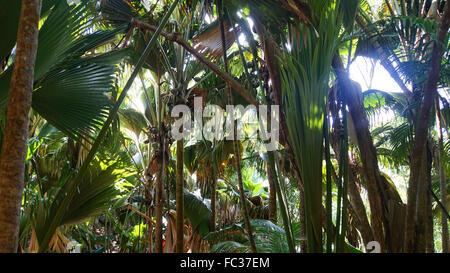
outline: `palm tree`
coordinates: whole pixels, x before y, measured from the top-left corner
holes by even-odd
[[[440,246],[436,231],[442,230],[442,251],[448,251],[447,156],[450,146],[446,132],[450,118],[446,90],[449,82],[447,42],[449,1],[385,1],[376,12],[366,1],[318,0],[143,1],[137,0],[65,1],[43,0],[35,62],[28,92],[26,114],[17,113],[23,121],[20,164],[12,166],[21,174],[5,185],[3,178],[7,171],[0,170],[0,195],[15,184],[15,205],[0,207],[0,219],[8,207],[11,220],[0,227],[7,251],[34,252],[68,252],[71,245],[76,244],[84,252],[358,252],[378,241],[381,252],[435,252]],[[279,106],[280,137],[273,152],[267,148],[266,142],[248,137],[242,140],[213,140],[194,134],[185,139],[175,139],[170,130],[172,124],[178,125],[184,117],[171,117],[173,105],[184,104],[196,118],[198,97],[207,105],[267,105],[269,110]],[[16,78],[22,52],[18,35],[21,1],[1,0],[0,29],[3,41],[0,48],[0,169],[19,150],[12,144],[10,116]],[[364,90],[353,80],[350,68],[356,57],[365,57],[381,64],[402,89],[401,94],[387,90]],[[264,114],[257,111],[248,115],[249,119],[264,119]],[[437,213],[441,213],[441,229],[433,227],[438,222]],[[244,124],[243,134],[256,131]]]
[[[33,87],[34,71],[38,40],[38,26],[42,1],[38,0],[34,1],[23,1],[21,8],[17,39],[16,60],[12,74],[8,108],[6,119],[6,132],[0,162],[0,197],[2,201],[0,205],[0,221],[1,225],[0,232],[0,252],[16,252],[18,244],[18,229],[20,217],[22,194],[24,186],[24,172],[26,152],[27,151],[26,142],[28,134],[29,114],[31,107],[31,100]]]
[[[445,86],[447,79],[446,73],[439,73],[442,54],[439,47],[434,47],[434,42],[440,44],[444,43],[446,30],[445,11],[442,18],[444,23],[435,28],[431,27],[436,14],[437,10],[426,3],[421,3],[423,7],[408,2],[404,7],[400,8],[396,5],[391,6],[387,0],[384,5],[389,16],[372,23],[368,15],[362,9],[356,21],[367,36],[359,41],[357,51],[377,57],[403,90],[406,102],[411,105],[408,109],[410,126],[415,133],[410,163],[411,174],[408,192],[408,199],[405,232],[406,233],[398,238],[404,238],[406,244],[395,248],[397,252],[405,247],[404,251],[412,252],[417,251],[421,252],[425,251],[425,219],[431,208],[425,200],[430,199],[427,182],[418,183],[418,181],[430,181],[431,171],[430,157],[425,156],[431,148],[424,143],[428,142],[426,135],[429,113],[435,91],[426,91],[429,84],[433,90],[436,84]],[[422,71],[429,71],[434,79],[424,77]],[[418,110],[413,105],[422,105]],[[370,45],[370,50],[363,44]],[[400,229],[391,228],[393,232]],[[400,15],[404,17],[394,17]],[[422,188],[418,188],[420,183]],[[428,228],[430,233],[432,228]],[[356,121],[361,120],[352,118]]]

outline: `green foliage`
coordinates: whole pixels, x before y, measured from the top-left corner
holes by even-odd
[[[313,212],[321,211],[322,201],[322,167],[323,141],[323,128],[325,101],[328,90],[328,84],[332,58],[337,47],[338,30],[335,26],[336,14],[329,8],[325,6],[316,29],[306,26],[297,26],[304,29],[304,40],[293,33],[290,42],[292,48],[291,52],[286,52],[280,61],[282,80],[282,88],[284,99],[286,120],[293,151],[304,182],[307,222],[307,230],[309,247],[311,251],[322,251],[318,247],[321,243],[321,215]],[[317,36],[316,31],[324,34]]]
[[[113,174],[115,169],[115,165],[110,166],[103,171],[97,163],[92,165],[91,169],[86,174],[81,181],[79,188],[73,199],[69,202],[62,217],[58,219],[58,226],[79,223],[83,222],[92,217],[99,215],[108,208],[111,202],[119,193],[114,187],[118,175]],[[63,202],[64,198],[67,198],[67,187],[72,181],[74,175],[68,174],[62,176],[59,182],[59,186],[53,198],[45,199],[34,207],[32,212],[32,223],[36,233],[39,242],[41,242],[46,233],[54,231],[49,229],[50,221],[55,219],[56,215],[56,211]]]
[[[32,106],[36,111],[53,125],[74,139],[79,137],[89,139],[93,132],[101,124],[112,105],[110,98],[106,93],[113,91],[116,69],[115,65],[125,56],[126,51],[111,52],[107,54],[94,57],[82,56],[124,31],[123,26],[113,30],[101,30],[91,34],[92,24],[92,2],[84,0],[80,5],[70,6],[64,1],[60,1],[53,6],[40,29],[35,71],[35,88]],[[7,103],[12,66],[0,75],[0,106],[5,108]]]
[[[147,126],[147,122],[145,116],[141,113],[134,109],[130,108],[126,108],[124,109],[120,109],[119,112],[121,122],[124,124],[126,128],[130,130],[134,133],[136,137],[139,137],[140,133],[144,131],[145,130]]]
[[[252,219],[250,221],[253,229],[255,242],[258,252],[263,253],[289,253],[289,250],[285,231],[281,228],[269,221],[260,219]],[[208,235],[205,239],[213,244],[211,251],[213,253],[250,253],[250,248],[242,222],[224,228]],[[293,234],[298,235],[299,233],[299,227],[298,223],[294,227]],[[296,242],[299,243],[299,238],[296,236]]]
[[[184,211],[185,217],[190,221],[193,230],[194,230],[202,237],[209,233],[211,213],[209,206],[205,202],[205,200],[203,200],[197,196],[185,190],[184,193]]]

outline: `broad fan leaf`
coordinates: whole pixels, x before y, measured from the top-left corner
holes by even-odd
[[[76,194],[69,204],[65,209],[65,212],[62,218],[58,219],[59,226],[80,223],[92,217],[100,215],[103,211],[107,209],[112,200],[118,195],[118,191],[113,187],[117,177],[114,173],[115,166],[114,164],[103,170],[102,171],[98,163],[91,165],[89,170],[84,176]],[[67,195],[66,189],[73,179],[73,175],[61,177],[63,185],[56,194],[54,201],[49,204],[45,201],[37,205],[32,216],[32,224],[35,229],[38,242],[42,240],[47,232],[50,230],[48,227],[55,217],[57,209]],[[68,178],[65,182],[66,177]]]
[[[219,22],[216,21],[211,24],[203,31],[200,34],[193,38],[193,41],[196,49],[203,53],[203,54],[208,55],[212,58],[219,58],[223,56],[223,52],[221,34]],[[224,21],[225,37],[225,42],[227,50],[232,46],[236,38],[233,30],[232,30],[230,22],[227,20]],[[237,29],[238,35],[241,32]]]
[[[49,121],[53,125],[73,138],[81,137],[88,140],[93,131],[102,123],[112,103],[107,93],[112,91],[116,70],[116,64],[129,54],[129,50],[117,50],[92,57],[85,53],[107,43],[126,30],[124,25],[112,30],[98,30],[93,32],[92,23],[94,6],[92,1],[84,0],[79,4],[70,6],[64,1],[54,1],[46,0],[43,7],[44,11],[49,11],[40,30],[35,70],[35,87],[32,106],[34,110]],[[9,85],[12,72],[12,65],[5,72],[0,75],[0,108],[6,108],[9,94]]]
[[[148,126],[147,123],[145,116],[143,114],[136,110],[131,108],[126,108],[124,109],[119,109],[119,113],[121,122],[125,125],[125,129],[126,128],[133,132],[138,139],[140,134],[140,133],[144,131],[144,129]]]
[[[216,253],[250,253],[250,247],[242,223],[237,223],[207,235],[204,239],[212,244],[211,252]],[[258,251],[264,253],[288,253],[289,251],[286,238],[286,234],[284,230],[271,222],[271,221],[259,219],[250,220],[255,237],[255,241]],[[297,227],[295,234],[300,234],[300,233]],[[300,238],[296,238],[297,243]]]
[[[79,136],[87,137],[101,124],[112,104],[106,92],[111,90],[114,82],[115,67],[96,64],[88,64],[81,66],[77,66],[54,72],[44,79],[41,84],[33,94],[32,106],[38,113],[59,129],[75,139]]]
[[[207,200],[203,200],[197,196],[185,190],[184,193],[184,212],[185,216],[190,222],[192,226],[192,229],[197,231],[200,236],[202,237],[209,233],[209,226],[211,214],[211,211],[209,207],[205,202]]]

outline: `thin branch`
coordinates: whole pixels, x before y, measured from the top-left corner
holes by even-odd
[[[126,208],[131,210],[135,212],[141,216],[146,219],[146,221],[152,224],[153,225],[155,225],[155,222],[149,217],[143,213],[141,212],[137,209],[130,205],[129,205],[127,206],[126,207]]]
[[[205,57],[204,55],[200,53],[188,43],[188,42],[181,38],[180,34],[176,33],[168,33],[163,31],[159,34],[168,40],[176,43],[180,45],[184,48],[189,52],[208,68],[214,72],[227,83],[249,103],[258,107],[258,102],[251,96],[249,91],[247,90],[227,73],[222,70]],[[132,24],[142,29],[146,29],[152,31],[156,31],[156,26],[134,19]]]

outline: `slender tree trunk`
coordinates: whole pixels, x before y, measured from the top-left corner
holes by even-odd
[[[184,162],[183,161],[184,143],[183,139],[177,141],[176,166],[176,236],[176,253],[183,253],[184,251],[184,199],[184,185],[183,166]]]
[[[416,205],[415,226],[415,235],[411,244],[414,245],[413,251],[420,253],[425,253],[427,244],[426,239],[426,225],[427,219],[426,214],[426,203],[428,188],[428,177],[431,176],[431,169],[429,165],[428,158],[428,150],[427,147],[424,151],[425,154],[422,158],[422,162],[419,181],[418,180],[417,201]]]
[[[163,130],[164,125],[163,124],[161,115],[160,117],[161,101],[161,96],[160,83],[161,77],[158,72],[157,77],[157,83],[158,87],[157,91],[158,95],[157,116],[158,127],[158,131],[156,135],[156,141],[158,145],[154,152],[156,156],[156,165],[155,190],[155,202],[154,200],[155,208],[155,253],[163,253],[163,233],[162,229],[163,223],[162,224],[163,218],[163,180],[165,169],[165,147],[166,149],[165,140],[165,133]],[[150,160],[148,164],[153,164]],[[151,146],[149,143],[149,150]]]
[[[437,165],[439,170],[440,182],[440,190],[441,202],[444,207],[447,208],[447,191],[446,178],[446,174],[443,161],[446,158],[444,153],[443,138],[443,127],[442,116],[440,112],[438,99],[436,97],[436,111],[438,116],[439,126],[438,156]],[[448,253],[450,245],[449,244],[449,238],[448,221],[446,213],[441,210],[441,221],[442,239],[441,237],[442,245],[442,253]]]
[[[163,184],[162,180],[163,164],[163,155],[162,157],[163,152],[161,150],[164,144],[161,140],[161,136],[157,136],[160,138],[159,144],[160,144],[159,150],[155,151],[157,155],[156,159],[157,161],[157,166],[155,184],[155,249],[154,253],[163,253],[162,234],[163,234],[162,229],[163,207]]]
[[[34,78],[34,70],[36,55],[38,44],[38,25],[40,16],[41,0],[23,0],[18,30],[16,53],[10,87],[9,100],[6,118],[6,128],[0,162],[0,252],[16,252],[18,247],[18,237],[22,198],[22,194],[24,183],[25,162],[27,151],[27,139],[29,123],[29,114],[31,107],[32,94]]]
[[[147,221],[148,233],[148,253],[152,253],[153,241],[153,235],[152,237],[153,231],[153,226],[151,221]],[[150,219],[152,218],[152,211],[153,211],[152,207],[149,206],[148,209],[148,214],[147,214]]]
[[[214,177],[211,182],[210,191],[211,189],[211,211],[210,228],[210,232],[215,232],[216,228],[216,189],[217,181],[216,177]]]
[[[235,162],[237,171],[238,181],[242,211],[244,220],[248,235],[248,238],[250,243],[251,249],[253,253],[257,253],[256,247],[255,244],[253,237],[253,233],[252,228],[250,223],[250,219],[248,211],[245,192],[244,191],[242,175],[241,171],[241,167],[240,152],[238,142],[239,141],[235,140],[234,141]],[[236,126],[234,126],[235,128],[235,136],[237,135],[236,132],[237,134]],[[229,92],[229,97],[231,97],[231,92]]]
[[[443,52],[442,44],[444,44],[450,24],[450,1],[447,1],[445,5],[445,10],[437,29],[437,41],[434,42],[428,78],[423,89],[424,96],[421,107],[417,115],[417,125],[415,129],[415,136],[411,158],[410,169],[410,176],[407,194],[408,198],[406,220],[405,245],[405,250],[408,252],[414,252],[415,220],[417,201],[417,193],[421,169],[422,159],[424,155],[425,144],[427,139],[427,130],[431,107],[432,107],[433,101],[437,88],[437,84],[439,77]]]
[[[247,199],[244,191],[242,175],[241,170],[241,162],[239,144],[237,139],[237,129],[233,119],[234,136],[233,145],[234,143],[235,164],[237,173],[239,190],[243,216],[248,235],[248,239],[250,244],[251,250],[253,253],[257,253],[252,231],[252,228],[250,223],[250,219],[247,206]],[[225,39],[225,34],[222,5],[222,1],[219,1],[219,18],[221,34],[223,55],[225,69],[225,73],[228,75],[229,72],[228,65],[227,53]],[[233,105],[232,95],[231,90],[231,86],[229,82],[227,82],[228,98],[228,104]]]
[[[267,173],[269,185],[269,220],[276,224],[277,220],[277,213],[276,196],[276,192],[274,180],[274,175],[271,170],[271,169],[268,163],[267,166]]]
[[[365,245],[369,242],[374,240],[374,236],[373,231],[368,219],[365,206],[358,189],[356,183],[359,179],[354,169],[356,166],[350,164],[349,179],[348,190],[348,194],[349,202],[357,219],[357,227],[360,232]],[[335,131],[330,138],[331,145],[334,151],[337,158],[339,158],[340,151],[339,144],[339,137],[337,133],[336,126]],[[337,184],[338,178],[334,169],[332,169],[332,176]]]
[[[432,196],[430,192],[431,188],[432,190],[431,183],[431,171],[430,173],[430,177],[429,175],[427,180],[426,199],[426,242],[427,240],[426,251],[428,253],[433,253],[435,252],[434,247],[435,249],[434,236],[434,223],[432,205]]]

